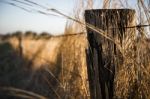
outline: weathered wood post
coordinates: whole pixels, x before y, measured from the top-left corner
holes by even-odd
[[[99,33],[96,32],[87,25],[87,38],[89,43],[89,47],[87,51],[87,66],[89,82],[90,92],[91,99],[112,99],[113,97],[113,92],[114,88],[113,84],[115,75],[116,68],[118,68],[118,64],[122,64],[121,63],[123,60],[122,56],[121,58],[121,53],[114,42],[117,41],[120,45],[121,47],[123,43],[123,39],[126,38],[128,30],[127,29],[128,26],[132,26],[134,24],[133,23],[135,12],[134,10],[126,9],[103,9],[99,10],[86,10],[85,13],[85,19],[86,23],[91,25],[104,31],[106,36],[110,37],[113,40],[110,40],[103,36]]]

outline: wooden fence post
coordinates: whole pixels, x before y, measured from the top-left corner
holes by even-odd
[[[87,36],[89,44],[89,48],[87,50],[87,63],[88,77],[89,81],[90,93],[91,99],[112,99],[113,97],[113,93],[114,87],[113,85],[116,68],[119,62],[114,58],[114,56],[119,54],[119,56],[121,56],[120,53],[121,54],[117,48],[115,43],[109,40],[103,36],[96,32],[92,29],[87,26]],[[93,25],[93,26],[102,30],[107,34],[104,34],[108,36],[114,40],[118,39],[119,44],[122,44],[122,40],[128,35],[126,27],[131,26],[133,22],[135,13],[135,11],[130,9],[103,9],[99,10],[86,10],[85,13],[85,18],[86,24],[88,24]],[[123,59],[120,59],[119,61],[122,60],[123,62]]]

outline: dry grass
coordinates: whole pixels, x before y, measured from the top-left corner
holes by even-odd
[[[65,37],[61,47],[61,52],[60,50],[62,57],[62,65],[63,67],[62,72],[62,76],[60,81],[63,83],[65,89],[64,90],[66,91],[64,95],[68,95],[69,96],[65,96],[64,99],[68,98],[71,99],[75,98],[76,99],[88,99],[89,94],[89,90],[88,86],[86,65],[86,61],[85,56],[86,58],[85,50],[87,46],[85,34],[81,34],[83,35],[78,35],[69,37]]]
[[[6,53],[12,58],[5,57],[4,60],[1,59],[1,67],[5,72],[1,71],[2,76],[0,77],[3,79],[0,86],[9,86],[16,87],[35,92],[54,99],[89,99],[89,91],[87,78],[86,61],[85,49],[87,48],[88,43],[86,40],[86,34],[78,34],[80,35],[68,36],[62,36],[58,37],[44,36],[46,39],[29,35],[27,36],[23,36],[21,41],[22,53],[20,57],[18,54],[20,51],[20,43],[17,36],[10,36],[0,40],[0,46],[6,43],[10,43],[7,45],[15,54]],[[123,38],[123,43],[119,43],[117,38],[113,39],[106,35],[105,36],[106,31],[103,31],[89,24],[86,24],[90,28],[99,33],[105,38],[114,42],[117,46],[121,53],[123,57],[123,63],[119,63],[119,65],[116,72],[114,84],[114,99],[121,99],[119,98],[128,99],[149,99],[150,97],[149,92],[150,94],[150,47],[150,43],[147,39],[146,34],[150,31],[143,28],[138,29],[138,36],[135,36],[136,32],[130,32],[134,30],[128,29],[127,32],[128,35]],[[85,9],[93,7],[94,0],[80,0],[75,7],[76,9],[74,14],[74,18],[80,22],[69,21],[66,26],[65,34],[72,34],[78,32],[85,32],[85,24],[83,15]],[[137,5],[134,9],[137,11],[135,23],[137,23],[133,25],[144,24],[149,24],[149,16],[148,5],[142,0],[137,0]],[[103,8],[130,8],[129,1],[125,0],[103,0]],[[25,80],[18,78],[14,78],[19,76],[25,78]],[[20,64],[20,58],[24,62]],[[1,53],[0,58],[4,57],[3,56]],[[12,79],[15,81],[13,82],[9,81]],[[17,84],[16,86],[14,82],[19,82]],[[117,56],[116,60],[120,60]],[[8,68],[12,68],[10,72]],[[11,60],[14,57],[14,61]],[[2,65],[6,65],[6,67],[2,66]],[[13,65],[15,69],[11,67]],[[20,73],[19,70],[23,70]],[[7,62],[11,61],[10,64]],[[21,68],[24,66],[25,68]],[[29,82],[26,84],[24,83]]]
[[[150,98],[149,95],[150,90],[149,89],[150,84],[149,73],[150,73],[149,70],[150,67],[149,62],[150,61],[149,58],[150,53],[149,52],[150,48],[148,46],[149,44],[150,43],[145,41],[147,40],[141,39],[136,43],[136,51],[135,48],[129,48],[127,52],[126,53],[123,65],[121,65],[121,67],[116,75],[115,82],[115,88],[114,93],[115,91],[115,97],[122,98],[142,99],[148,99]]]
[[[48,39],[42,38],[36,39],[37,36],[30,35],[22,35],[21,44],[20,46],[20,41],[17,36],[11,36],[4,40],[2,40],[1,45],[5,45],[5,43],[8,43],[11,48],[10,50],[14,50],[13,54],[15,55],[15,53],[19,55],[19,56],[13,56],[14,58],[13,62],[17,62],[21,61],[23,62],[19,64],[11,63],[6,66],[6,72],[10,67],[12,65],[16,65],[17,70],[16,70],[12,68],[13,71],[17,71],[10,74],[14,77],[9,77],[9,73],[5,72],[2,74],[6,76],[1,76],[3,82],[2,82],[0,86],[2,87],[2,86],[6,87],[10,85],[13,85],[10,87],[15,87],[21,89],[37,93],[38,94],[42,95],[49,98],[53,97],[53,99],[61,99],[61,98],[65,99],[67,98],[72,99],[76,98],[77,99],[85,99],[89,98],[89,91],[87,78],[86,63],[85,54],[85,50],[87,46],[86,39],[86,37],[84,33],[83,33],[77,35],[56,36],[58,37],[52,36]],[[18,78],[14,79],[14,82],[18,82],[18,84],[14,84],[9,80],[16,76],[20,78],[25,78],[20,80]],[[7,59],[7,57],[1,56],[5,59]],[[23,84],[23,87],[18,85]],[[0,63],[2,63],[3,65],[3,59]],[[10,56],[9,52],[7,56]],[[20,52],[20,51],[22,52],[20,56]],[[19,57],[17,58],[15,60],[15,57]],[[25,93],[25,95],[27,95],[28,96],[29,95]],[[0,48],[3,49],[3,46]],[[4,63],[5,66],[7,64],[5,63]],[[20,94],[23,96],[23,93]],[[21,45],[21,50],[20,48]],[[7,90],[8,91],[9,87]]]

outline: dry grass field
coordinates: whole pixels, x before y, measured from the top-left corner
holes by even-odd
[[[88,0],[84,2],[81,0],[76,4],[83,3],[83,6],[75,6],[77,10],[74,15],[75,16],[75,20],[68,16],[64,16],[68,19],[72,19],[67,24],[63,35],[56,36],[45,34],[39,35],[32,33],[20,33],[12,34],[0,35],[0,98],[3,99],[22,99],[90,99],[89,83],[87,74],[86,48],[90,47],[85,30],[86,25],[83,18],[84,10],[87,9],[93,8],[94,4],[93,5],[94,0]],[[150,38],[148,38],[147,33],[149,33],[149,29],[145,29],[145,26],[139,27],[142,24],[148,24],[148,28],[150,23],[149,21],[150,17],[148,9],[147,1],[140,0],[136,0],[137,8],[133,8],[136,10],[135,23],[135,32],[131,33],[130,28],[128,32],[127,30],[128,35],[123,38],[123,43],[117,43],[117,46],[121,53],[122,59],[120,59],[114,55],[113,57],[116,57],[116,61],[121,60],[118,67],[114,67],[116,68],[114,79],[114,99],[150,99]],[[113,9],[130,7],[128,5],[129,2],[124,0],[104,0],[102,8],[109,9]],[[103,33],[98,33],[104,38],[108,39],[107,35]],[[119,38],[116,38],[111,41],[117,42]],[[92,29],[96,31],[97,29],[92,26]],[[73,34],[78,32],[78,34]]]
[[[86,98],[85,99],[89,97],[89,91],[87,77],[86,65],[85,50],[87,46],[86,38],[85,34],[77,34],[79,35],[67,36],[51,36],[48,38],[42,37],[37,39],[37,38],[31,35],[29,36],[21,36],[22,40],[19,40],[19,36],[11,36],[4,39],[3,35],[1,38],[0,49],[2,54],[0,55],[1,61],[0,60],[1,66],[1,81],[0,86],[7,87],[14,87],[16,88],[34,92],[43,95],[43,96],[55,99],[62,99],[62,96],[64,99],[68,98],[71,99],[75,98],[80,99]],[[10,95],[19,95],[17,94],[24,96],[20,92],[17,92]],[[12,93],[8,91],[8,93],[5,93],[6,95]],[[0,95],[3,96],[3,94]]]

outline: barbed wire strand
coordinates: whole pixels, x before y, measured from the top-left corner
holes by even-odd
[[[18,2],[25,5],[30,6],[34,5],[46,10],[46,11],[50,11],[55,12],[55,13],[60,15],[64,17],[65,18],[69,19],[85,26],[95,31],[95,32],[99,32],[97,33],[101,32],[100,34],[106,38],[112,41],[113,41],[111,38],[105,35],[104,36],[105,32],[104,31],[96,27],[91,25],[92,24],[84,23],[82,22],[63,13],[53,8],[50,8],[50,9],[42,5],[32,1],[28,0],[23,0],[27,2],[22,2],[17,0],[13,0],[11,1],[16,1],[14,2],[14,3],[6,1],[0,1],[2,3],[8,4],[19,8],[30,13],[33,13],[32,10],[33,12],[33,9],[30,8],[30,10],[23,7],[19,6],[15,3],[16,2]],[[113,29],[128,28],[134,28],[149,27],[150,25],[150,24],[146,25],[139,25],[124,27],[119,27],[115,28],[117,27],[108,28],[109,31],[109,29]],[[36,12],[40,14],[41,14],[49,16],[53,16],[60,17],[60,16],[53,14],[45,12],[38,10],[34,10]],[[86,34],[84,33],[75,33],[73,34],[67,34],[55,36],[53,37],[58,37],[71,36],[83,34]]]

